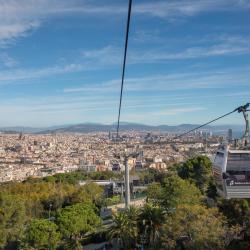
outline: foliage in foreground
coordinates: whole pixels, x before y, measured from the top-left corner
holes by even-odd
[[[117,213],[114,217],[114,224],[110,231],[110,238],[117,240],[120,249],[133,249],[134,247],[143,245],[145,249],[176,249],[180,248],[187,249],[225,249],[234,238],[239,234],[240,228],[239,226],[232,226],[228,225],[226,218],[223,214],[219,212],[217,208],[207,208],[206,206],[197,204],[186,204],[178,205],[175,210],[170,213],[165,213],[162,207],[146,204],[143,208],[137,209],[132,207],[128,210]]]
[[[132,249],[143,244],[144,249],[172,249],[176,248],[199,249],[249,249],[250,233],[250,201],[246,199],[239,199],[225,200],[218,198],[210,170],[211,164],[205,157],[196,157],[184,163],[174,165],[169,172],[162,174],[154,170],[145,171],[140,174],[145,182],[155,182],[148,187],[147,205],[140,209],[131,208],[127,211],[119,212],[114,216],[114,223],[108,235],[113,239],[118,239],[121,249]],[[21,183],[8,183],[0,186],[0,249],[36,249],[40,250],[47,249],[82,249],[82,241],[89,234],[95,230],[95,235],[104,233],[97,230],[101,222],[98,213],[98,208],[107,203],[103,198],[103,189],[92,183],[82,186],[76,185],[79,179],[87,175],[81,172],[77,172],[38,180],[31,179]],[[92,178],[103,178],[111,173],[98,174],[93,174]],[[208,208],[207,197],[214,200],[212,208]],[[50,214],[51,220],[48,219]]]
[[[53,249],[62,244],[70,238],[72,244],[78,241],[78,237],[66,237],[64,226],[70,230],[74,230],[70,227],[74,221],[81,223],[81,227],[78,233],[79,239],[84,232],[91,231],[100,220],[96,206],[99,205],[102,200],[103,189],[94,183],[90,183],[83,186],[73,185],[65,183],[53,183],[41,181],[33,183],[29,182],[19,183],[11,183],[0,186],[1,190],[0,197],[0,249]],[[62,220],[65,214],[70,217],[68,221]],[[49,220],[49,215],[52,220]],[[58,220],[54,222],[55,218]]]
[[[4,247],[5,246],[17,241],[19,237],[22,233],[23,226],[25,219],[25,207],[23,201],[17,198],[15,199],[12,197],[8,195],[1,194],[0,197],[0,249]]]
[[[137,226],[138,215],[138,211],[135,207],[130,207],[127,211],[123,211],[118,213],[114,216],[114,225],[111,229],[109,233],[110,240],[111,239],[117,238],[119,244],[121,248],[126,249],[130,249],[134,246],[135,246],[138,233]]]
[[[237,235],[237,228],[229,228],[226,224],[226,220],[224,216],[215,208],[207,208],[200,205],[196,205],[184,204],[178,206],[173,214],[168,217],[164,226],[164,232],[162,238],[163,246],[168,249],[175,249],[178,245],[182,246],[186,249],[223,249],[226,245],[226,237],[229,233]]]

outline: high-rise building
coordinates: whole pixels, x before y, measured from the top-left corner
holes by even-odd
[[[232,142],[233,138],[232,129],[229,129],[228,132],[228,142]]]

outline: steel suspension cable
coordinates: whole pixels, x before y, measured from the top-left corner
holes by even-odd
[[[128,9],[127,23],[126,28],[126,36],[125,41],[124,56],[123,60],[122,77],[120,93],[119,106],[119,107],[117,123],[116,136],[117,140],[119,136],[120,121],[121,109],[123,93],[124,80],[126,64],[127,52],[128,42],[129,32],[130,24],[131,14],[132,4],[132,0],[129,0]]]
[[[242,108],[243,109],[247,110],[246,109],[249,105],[249,103],[245,104],[247,105],[241,106],[237,108],[232,111],[225,114],[210,121],[203,124],[192,129],[177,136],[172,139],[177,139],[186,135],[194,131],[203,127],[212,123],[229,115],[237,111],[240,112],[242,112]]]

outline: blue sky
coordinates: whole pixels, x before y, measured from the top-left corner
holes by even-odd
[[[0,0],[0,126],[41,126],[82,123],[86,122],[113,123],[117,118],[125,28],[127,12],[127,0]],[[201,123],[232,110],[236,107],[250,101],[250,0],[141,0],[134,0],[132,11],[131,28],[129,40],[128,57],[121,120],[138,123],[160,124]],[[240,115],[236,114],[219,122],[223,124],[239,124],[243,122]]]

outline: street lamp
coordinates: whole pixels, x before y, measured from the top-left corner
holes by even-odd
[[[52,203],[50,203],[49,206],[49,221],[51,219],[50,215],[51,213]]]

